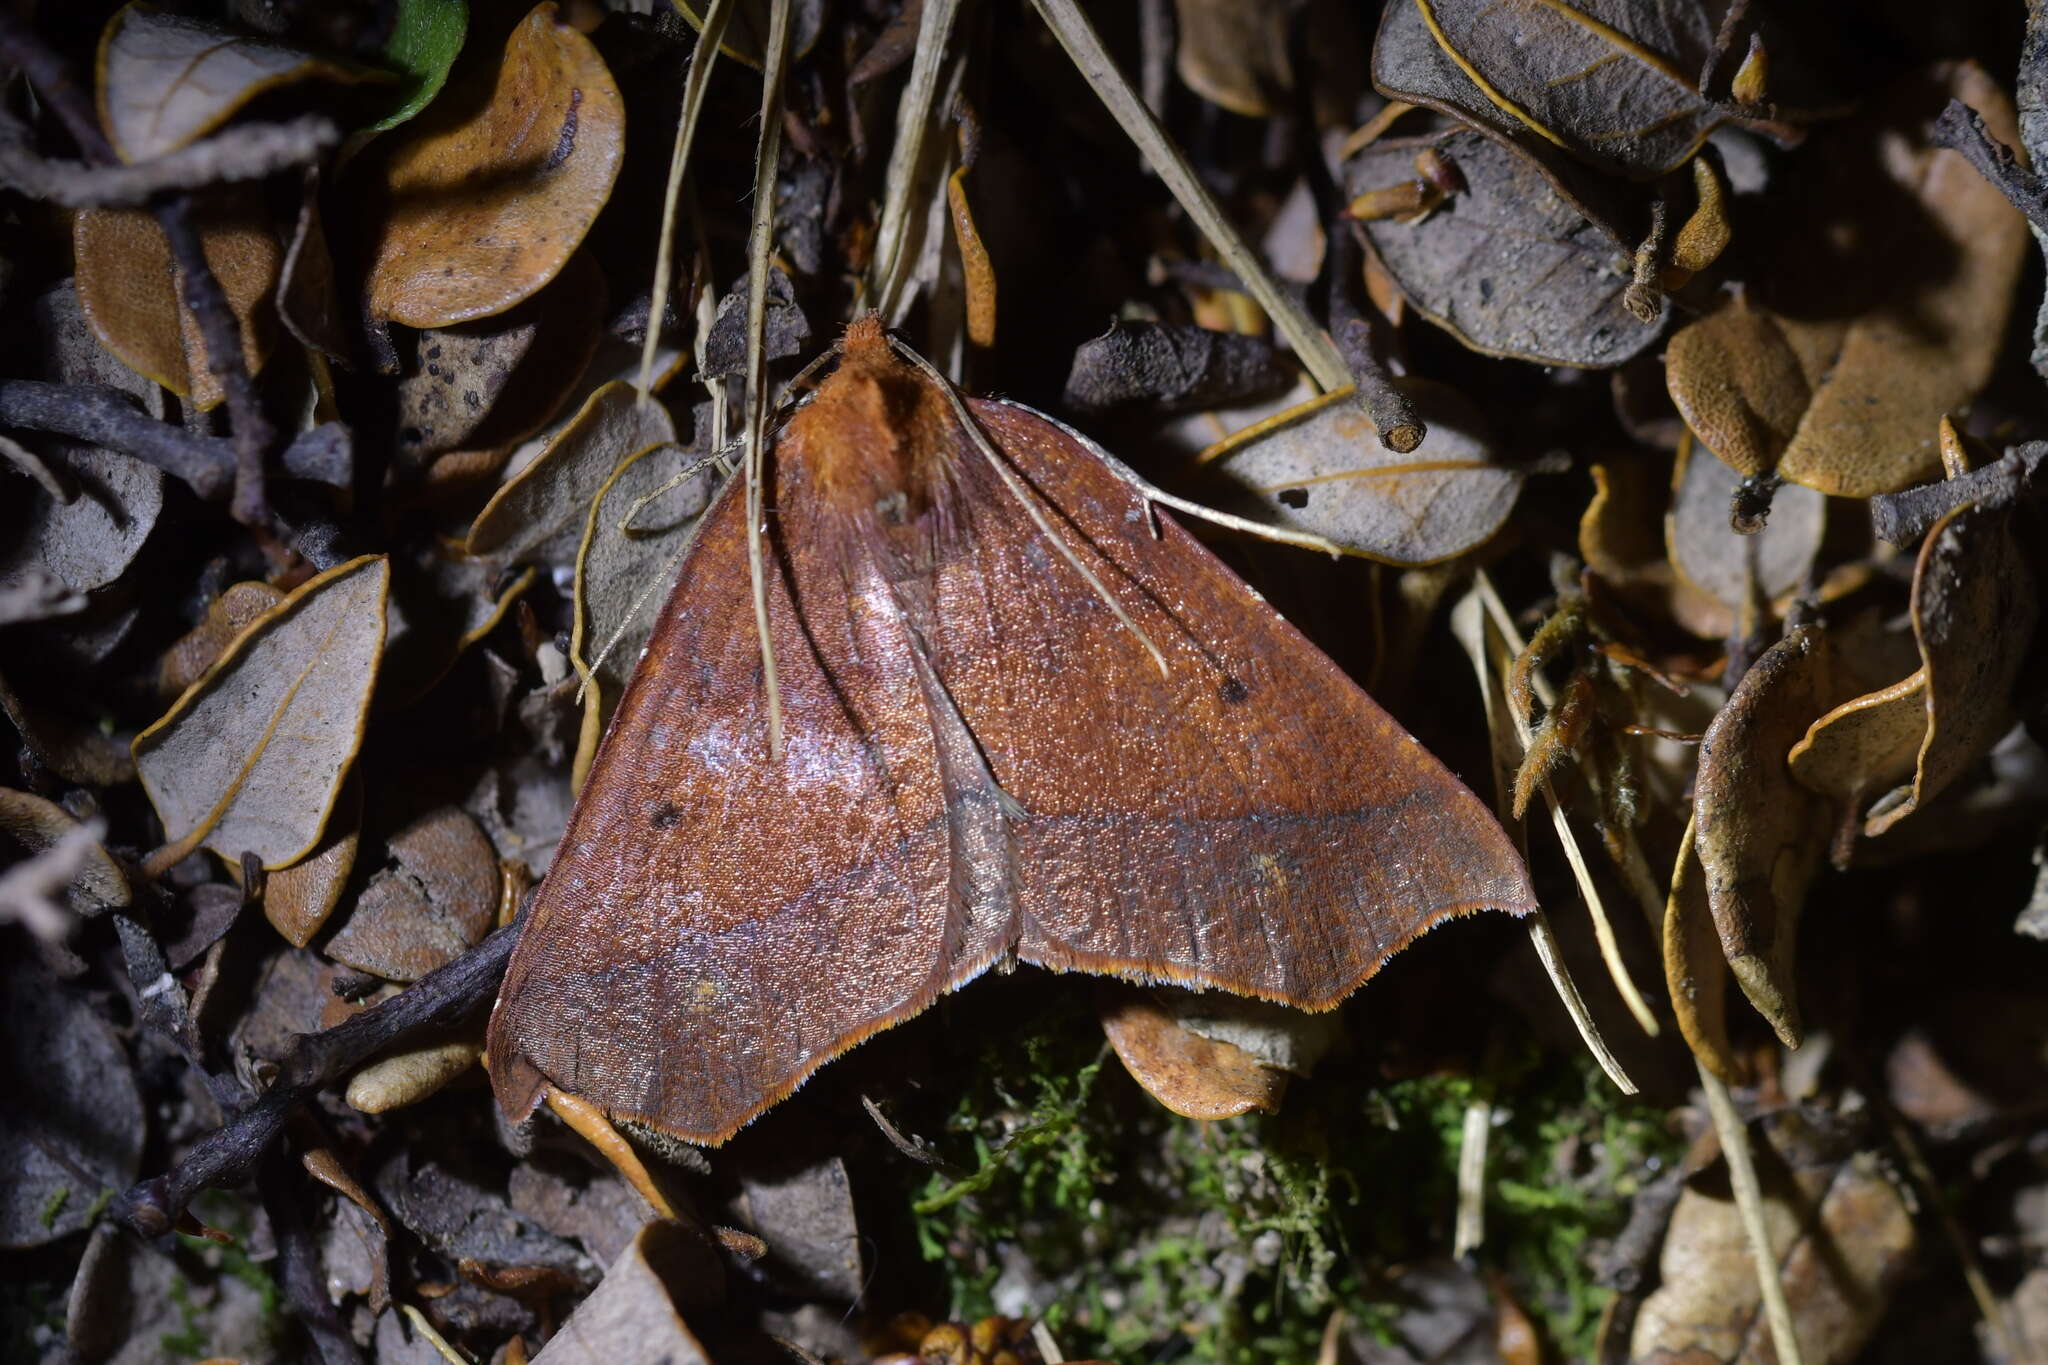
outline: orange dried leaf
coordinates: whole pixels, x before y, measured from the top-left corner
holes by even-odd
[[[204,342],[196,319],[184,305],[167,238],[147,210],[81,210],[72,223],[79,303],[91,329],[103,345],[130,368],[208,411],[225,396],[208,367]],[[225,293],[241,333],[245,364],[253,375],[261,370],[271,351],[275,330],[274,292],[281,275],[284,255],[259,194],[239,191],[216,195],[195,211],[204,257]]]
[[[418,328],[440,327],[501,313],[540,290],[561,270],[608,199],[624,150],[624,107],[618,88],[591,41],[544,3],[535,7],[511,34],[502,61],[487,72],[492,85],[473,99],[443,97],[399,133],[381,164],[380,225],[367,282],[372,315]]]
[[[1231,1117],[1254,1110],[1276,1113],[1289,1076],[1285,1070],[1265,1064],[1241,1047],[1191,1032],[1141,989],[1105,989],[1099,997],[1101,1021],[1109,1041],[1133,1079],[1164,1106],[1183,1117],[1210,1120]]]

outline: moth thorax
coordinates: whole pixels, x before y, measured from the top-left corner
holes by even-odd
[[[886,526],[918,523],[942,495],[952,460],[951,445],[957,438],[953,416],[930,380],[885,351],[850,350],[845,360],[791,424],[800,437],[820,497],[844,516],[872,518]]]

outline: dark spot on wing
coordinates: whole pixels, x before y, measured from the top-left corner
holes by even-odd
[[[1233,705],[1244,702],[1250,695],[1249,687],[1235,677],[1226,676],[1218,688],[1218,695],[1223,703]]]
[[[672,828],[680,821],[681,813],[673,803],[663,800],[654,809],[650,818],[650,824],[654,829],[664,830]]]

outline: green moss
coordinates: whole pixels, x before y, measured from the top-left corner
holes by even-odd
[[[41,1226],[46,1230],[53,1229],[70,1194],[69,1186],[59,1186],[49,1195],[39,1213]]]
[[[1173,1117],[1135,1089],[1084,1017],[1041,1019],[1039,1033],[989,1044],[946,1123],[945,1153],[964,1170],[906,1191],[921,1248],[942,1274],[955,1318],[995,1312],[995,1289],[1007,1270],[1024,1264],[1054,1287],[1046,1322],[1071,1357],[1144,1358],[1180,1338],[1198,1358],[1236,1363],[1312,1359],[1331,1310],[1342,1307],[1354,1328],[1389,1338],[1400,1309],[1388,1287],[1395,1267],[1449,1254],[1465,1109],[1479,1098],[1497,1106],[1489,1146],[1486,1262],[1506,1271],[1520,1298],[1568,1359],[1585,1355],[1604,1299],[1583,1261],[1588,1242],[1618,1230],[1644,1161],[1676,1152],[1655,1111],[1632,1108],[1586,1059],[1536,1053],[1490,1058],[1478,1076],[1440,1074],[1369,1088],[1337,1076],[1295,1085],[1280,1115],[1201,1123]]]

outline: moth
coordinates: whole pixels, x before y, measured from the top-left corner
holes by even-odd
[[[1486,908],[1526,913],[1536,901],[1518,853],[1489,810],[1344,674],[1077,432],[1014,402],[963,399],[868,318],[849,327],[835,368],[783,427],[761,464],[767,637],[781,710],[777,752],[748,560],[747,498],[733,479],[707,513],[611,724],[523,930],[489,1026],[490,1073],[503,1109],[521,1118],[554,1086],[698,1144],[721,1143],[841,1053],[995,966],[1019,963],[1241,993],[1313,1011],[1332,1008],[1403,947],[1445,919]]]

